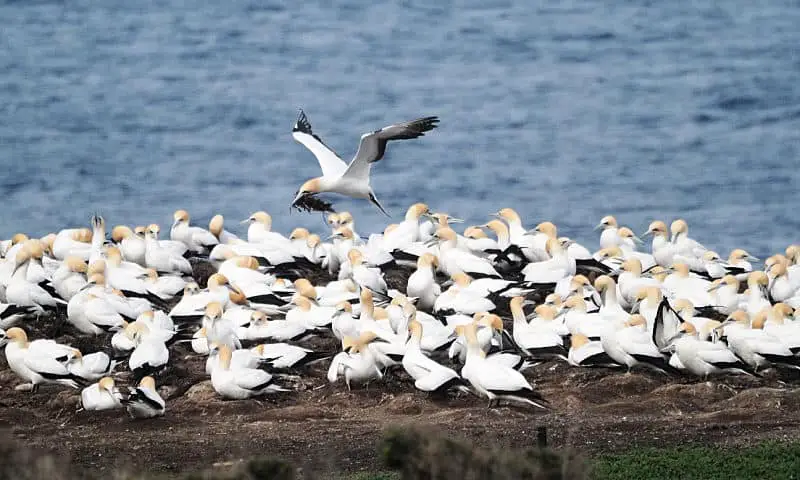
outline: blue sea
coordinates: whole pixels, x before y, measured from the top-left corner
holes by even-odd
[[[421,201],[473,223],[484,223],[488,214],[508,205],[518,210],[529,227],[543,220],[555,221],[562,233],[596,248],[598,236],[591,228],[609,213],[641,234],[652,219],[687,219],[691,236],[724,254],[738,246],[762,257],[800,240],[800,6],[796,0],[664,2],[648,1],[420,1],[373,2],[364,0],[287,2],[265,0],[151,1],[0,1],[0,239],[19,231],[40,235],[62,228],[87,224],[92,213],[101,213],[109,224],[170,223],[173,210],[184,208],[202,225],[215,213],[224,213],[229,230],[243,231],[237,222],[257,210],[269,210],[281,232],[299,225],[322,231],[322,216],[288,211],[293,195],[303,181],[320,173],[313,155],[290,136],[299,108],[304,108],[316,133],[347,160],[355,153],[360,134],[395,122],[427,115],[440,115],[441,127],[420,139],[390,143],[384,160],[373,167],[373,189],[397,222],[411,203]],[[343,201],[336,207],[353,211],[360,233],[379,231],[390,221],[365,201]]]

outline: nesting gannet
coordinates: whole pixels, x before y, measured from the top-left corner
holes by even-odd
[[[211,232],[200,227],[190,226],[190,216],[186,210],[176,210],[173,215],[173,223],[170,232],[170,238],[174,241],[178,241],[184,243],[192,252],[199,253],[205,253],[220,242]]]
[[[686,370],[695,375],[706,379],[711,375],[722,373],[748,373],[742,368],[746,366],[723,342],[713,342],[700,339],[697,329],[690,323],[686,322],[681,324],[678,332],[670,343],[672,349]]]
[[[685,298],[691,301],[693,305],[703,306],[712,304],[713,300],[711,295],[708,291],[711,282],[703,278],[698,277],[690,272],[690,266],[685,263],[682,262],[678,263],[673,263],[672,268],[673,272],[666,277],[663,283],[663,288],[674,298]]]
[[[726,315],[728,315],[738,308],[740,302],[738,293],[739,287],[739,282],[735,276],[731,275],[725,275],[710,286],[708,290],[712,295],[712,304],[716,310]]]
[[[800,322],[792,316],[797,317],[797,313],[789,305],[782,303],[777,303],[769,309],[764,327],[765,331],[777,337],[795,354],[800,353]]]
[[[156,224],[152,224],[147,227],[145,235],[145,266],[162,273],[174,273],[192,275],[192,267],[188,260],[181,255],[177,255],[169,249],[162,247],[158,240],[158,235],[161,228]]]
[[[43,252],[41,244],[38,240],[29,240],[16,254],[14,260],[15,269],[6,289],[6,300],[10,303],[22,307],[32,307],[38,312],[44,312],[45,308],[54,309],[59,305],[64,305],[68,302],[55,296],[46,290],[38,283],[32,283],[28,278],[28,269],[33,260],[42,256]]]
[[[109,377],[103,377],[93,384],[83,389],[81,393],[81,405],[84,410],[91,411],[97,411],[121,408],[122,404],[121,401],[122,397],[115,385],[113,378]]]
[[[747,313],[752,317],[759,313],[762,309],[771,307],[769,299],[769,290],[768,292],[769,279],[766,273],[759,271],[754,271],[748,274],[747,282],[748,290],[745,296],[746,308]]]
[[[651,247],[652,254],[657,264],[663,267],[667,267],[672,264],[675,252],[674,246],[670,240],[666,224],[663,221],[657,220],[650,223],[648,229],[642,236],[653,235]]]
[[[169,352],[163,340],[155,335],[150,335],[150,329],[142,323],[138,322],[134,322],[125,327],[124,331],[126,336],[136,345],[128,361],[129,366],[134,375],[135,379],[139,380],[146,376],[159,372],[165,368],[169,359]]]
[[[457,273],[451,276],[453,283],[446,291],[441,293],[436,299],[433,308],[434,312],[453,312],[466,314],[470,315],[478,312],[491,311],[496,308],[495,304],[490,299],[486,298],[487,294],[479,289],[469,289],[473,281],[468,274],[461,273]]]
[[[292,205],[298,208],[304,208],[309,206],[308,200],[321,193],[330,192],[336,193],[354,198],[367,199],[386,215],[388,214],[378,201],[370,185],[370,176],[371,164],[383,158],[388,141],[417,138],[437,127],[439,120],[436,116],[424,117],[408,122],[391,125],[362,135],[358,151],[348,165],[332,150],[323,143],[319,137],[312,132],[311,126],[304,112],[301,110],[292,134],[295,140],[307,147],[316,157],[320,165],[323,175],[307,181],[299,188]]]
[[[672,234],[671,241],[673,245],[676,258],[673,258],[673,262],[679,261],[688,264],[692,271],[702,271],[703,267],[703,261],[702,257],[707,248],[698,242],[688,236],[688,225],[684,219],[676,219],[670,226],[670,230]]]
[[[576,261],[568,256],[563,248],[557,239],[551,238],[547,240],[545,250],[550,257],[547,260],[529,264],[522,269],[522,273],[526,281],[538,283],[554,283],[560,280],[576,273]]]
[[[438,258],[434,255],[430,253],[426,253],[418,258],[417,264],[417,268],[408,279],[406,289],[407,296],[417,298],[417,304],[418,308],[428,311],[432,309],[437,298],[441,293],[441,289],[435,280],[435,270],[438,266]]]
[[[225,344],[219,347],[219,363],[211,374],[211,384],[216,392],[226,399],[241,400],[271,393],[288,391],[286,389],[276,384],[275,379],[270,373],[255,368],[239,367],[232,367],[231,360],[233,353]]]
[[[148,290],[162,298],[171,298],[183,291],[187,283],[188,282],[181,277],[176,275],[162,275],[160,276],[156,270],[152,268],[148,268],[146,272],[147,276],[144,279],[148,286],[147,285]]]
[[[145,250],[146,248],[144,239],[136,234],[130,227],[123,225],[119,225],[112,228],[111,238],[118,246],[125,260],[136,263],[145,267]]]
[[[467,343],[467,353],[465,363],[461,370],[462,377],[469,382],[475,391],[481,396],[489,399],[489,408],[501,400],[510,400],[524,403],[544,409],[547,401],[537,392],[533,388],[521,373],[499,362],[493,362],[484,357],[483,352],[478,344],[475,323],[457,327],[458,333],[464,335]]]
[[[568,363],[573,366],[582,367],[613,367],[617,365],[609,355],[604,351],[603,346],[600,340],[591,340],[586,336],[579,333],[573,333],[570,338],[570,348],[568,354]]]
[[[117,362],[109,357],[109,355],[102,351],[84,355],[80,351],[76,349],[75,354],[68,359],[67,366],[69,371],[75,375],[89,381],[93,381],[110,374],[117,364]]]
[[[5,355],[10,368],[16,375],[32,384],[32,391],[37,391],[39,384],[55,383],[75,388],[84,380],[70,372],[66,363],[79,351],[71,347],[57,343],[51,340],[41,339],[29,342],[25,331],[17,327],[13,327],[6,331]]]
[[[346,337],[342,340],[343,351],[334,356],[328,371],[327,377],[330,383],[335,383],[339,376],[344,376],[348,390],[350,390],[353,383],[364,384],[376,379],[382,379],[383,375],[372,350],[368,348],[369,344],[378,337],[372,332],[364,332],[358,338]]]
[[[613,215],[607,215],[600,220],[600,222],[593,228],[596,230],[603,230],[600,233],[600,248],[606,248],[619,246],[619,245],[622,240],[617,233],[617,229],[619,225]]]
[[[134,419],[143,419],[152,418],[165,415],[165,402],[158,393],[156,389],[154,380],[151,376],[147,376],[141,379],[138,386],[130,391],[128,396],[123,401],[129,415]]]
[[[421,352],[420,344],[423,333],[423,326],[414,319],[412,314],[412,318],[409,324],[410,336],[402,362],[403,368],[415,381],[414,385],[419,390],[427,392],[442,392],[454,387],[463,385],[460,375],[455,371],[432,360]]]
[[[67,321],[82,333],[96,335],[120,328],[125,320],[114,305],[108,302],[105,295],[98,295],[94,289],[87,288],[72,297],[67,305]],[[95,274],[90,279],[88,286],[99,284],[103,285],[104,281],[101,274]]]
[[[223,318],[223,309],[221,304],[217,302],[210,302],[205,308],[202,320],[202,324],[206,331],[206,336],[209,344],[225,345],[234,350],[241,348],[241,342],[237,335],[235,326],[229,321]]]
[[[68,301],[84,287],[86,286],[87,280],[85,275],[88,269],[88,264],[78,257],[68,256],[60,265],[53,275],[52,280],[53,287],[56,293],[63,299]]]
[[[492,277],[497,278],[501,278],[500,274],[496,271],[492,265],[487,259],[477,256],[466,250],[460,249],[458,245],[456,233],[450,228],[439,228],[434,234],[430,243],[439,243],[439,269],[446,274],[450,276],[457,273],[464,273],[474,278]]]
[[[791,368],[800,369],[800,357],[796,357],[785,342],[764,329],[769,310],[764,310],[759,313],[751,320],[745,311],[739,310],[732,313],[723,325],[727,344],[731,350],[743,361],[749,365],[756,372],[775,364],[787,366]]]
[[[675,373],[681,373],[670,365],[663,355],[652,341],[652,337],[646,328],[646,321],[642,315],[635,314],[629,317],[623,316],[607,324],[601,336],[601,343],[603,350],[614,362],[627,367],[628,371],[637,366],[642,365],[662,372]]]
[[[379,268],[369,267],[364,264],[364,259],[362,253],[356,249],[351,249],[348,253],[348,260],[350,264],[351,274],[352,280],[362,288],[367,288],[375,292],[386,293],[387,286],[382,273]]]
[[[229,288],[228,278],[221,274],[217,273],[210,276],[207,282],[208,289],[193,294],[187,295],[185,290],[184,295],[178,303],[173,307],[169,313],[170,317],[177,322],[200,320],[207,305],[212,302],[217,302],[224,308],[229,305],[232,291]],[[187,284],[187,288],[193,284]]]
[[[74,228],[72,229],[66,229],[59,231],[53,241],[52,249],[53,255],[57,260],[62,260],[69,256],[77,256],[88,262],[91,252],[92,231],[86,228]]]
[[[23,307],[12,304],[7,304],[0,302],[0,328],[9,328],[15,326],[26,317],[36,312],[36,307],[32,306]]]
[[[329,354],[315,352],[309,349],[285,343],[268,343],[264,344],[260,344],[250,349],[253,354],[263,360],[263,365],[276,369],[296,368],[314,363],[329,358]]]
[[[220,244],[226,244],[237,243],[241,240],[236,235],[224,229],[224,217],[217,213],[209,222],[209,232],[216,237]]]
[[[782,302],[793,303],[791,299],[800,293],[800,280],[797,285],[789,278],[787,264],[783,262],[778,262],[769,268],[767,275],[770,280],[768,290],[770,298],[775,302]]]
[[[564,348],[562,339],[553,329],[543,325],[539,322],[529,324],[526,319],[523,309],[524,297],[513,297],[510,302],[510,308],[513,320],[512,336],[516,344],[527,353],[538,358],[558,357],[566,360],[567,351]]]
[[[508,226],[508,232],[509,244],[505,250],[512,245],[516,246],[522,254],[528,261],[535,262],[546,260],[548,256],[544,249],[544,242],[549,236],[539,233],[529,234],[523,226],[521,219],[517,212],[510,208],[503,208],[492,215],[506,222]],[[498,243],[500,243],[500,235],[498,232]],[[486,226],[490,228],[491,221]]]

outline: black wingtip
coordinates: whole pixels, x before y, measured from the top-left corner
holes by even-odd
[[[297,120],[293,128],[292,132],[298,132],[298,131],[303,133],[312,134],[311,126],[309,121],[307,117],[302,108],[299,108],[299,112]]]

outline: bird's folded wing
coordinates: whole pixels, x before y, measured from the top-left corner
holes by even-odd
[[[265,387],[270,381],[272,377],[270,374],[262,370],[250,369],[246,370],[242,369],[240,370],[236,370],[234,380],[235,384],[241,388],[251,390]]]

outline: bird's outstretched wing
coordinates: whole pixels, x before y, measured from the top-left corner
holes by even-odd
[[[347,168],[347,164],[315,134],[313,133],[309,120],[301,108],[297,121],[293,128],[292,133],[293,138],[311,151],[317,159],[320,165],[323,176],[337,177],[343,174]]]
[[[421,118],[408,122],[391,125],[375,131],[362,135],[358,151],[344,173],[345,176],[360,180],[369,180],[370,164],[383,159],[387,142],[391,140],[400,140],[417,138],[424,135],[424,133],[438,127],[439,118],[435,116]]]

